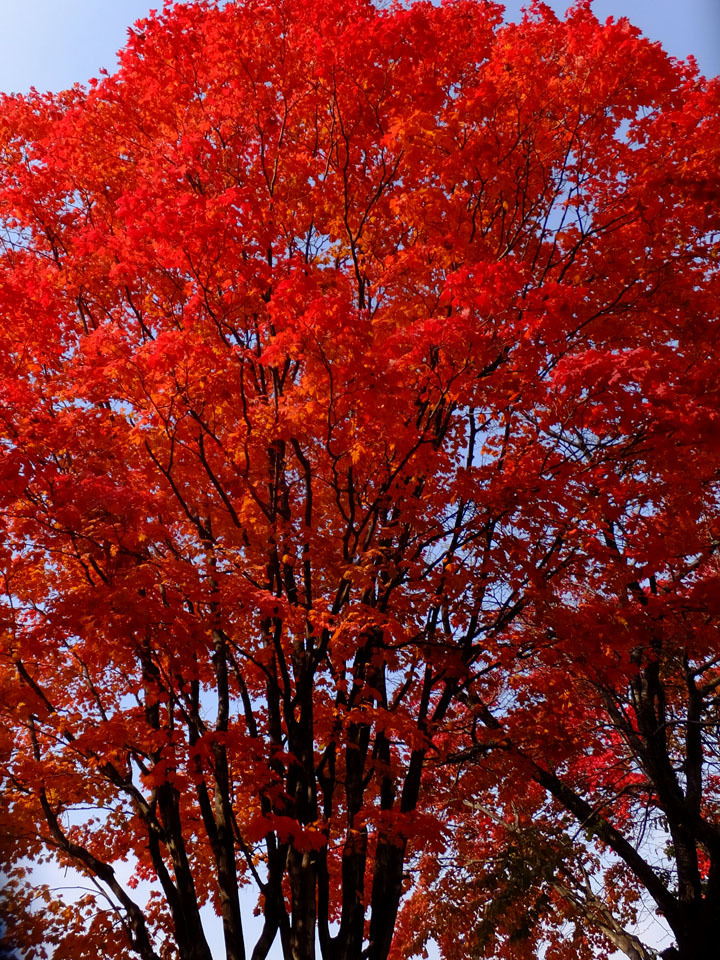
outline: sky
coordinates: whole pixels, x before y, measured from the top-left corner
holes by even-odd
[[[97,75],[99,68],[115,69],[115,52],[125,44],[127,27],[154,7],[161,6],[161,0],[13,0],[0,0],[0,90],[8,92],[26,92],[32,85],[39,90],[60,90]],[[660,41],[668,53],[679,58],[694,54],[705,75],[720,75],[720,2],[716,0],[631,0],[595,0],[594,9],[599,18],[626,16],[651,39]],[[508,0],[506,5],[509,18],[516,19],[525,0]],[[568,0],[550,0],[549,5],[558,13],[564,12]]]
[[[40,91],[64,89],[98,74],[100,67],[114,71],[116,51],[124,45],[128,26],[147,14],[152,7],[161,5],[161,0],[5,0],[0,0],[0,92],[26,92],[33,86]],[[626,16],[650,39],[659,41],[669,54],[683,58],[690,54],[695,56],[702,72],[709,76],[720,74],[720,3],[716,0],[609,0],[595,0],[594,9],[600,19]],[[516,19],[525,0],[507,0],[507,19]],[[549,0],[549,5],[558,13],[562,14],[568,5],[567,0]],[[219,955],[219,945],[213,936],[213,946]]]

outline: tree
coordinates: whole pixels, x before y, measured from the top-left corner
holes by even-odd
[[[359,0],[171,4],[132,31],[118,74],[62,94],[4,98],[1,126],[2,462],[3,552],[2,761],[15,941],[28,951],[41,938],[72,960],[98,955],[209,960],[200,909],[209,903],[222,920],[227,960],[263,960],[277,936],[286,960],[325,958],[383,960],[403,946],[395,922],[416,870],[448,843],[441,764],[495,736],[505,716],[514,715],[512,748],[494,751],[495,791],[522,749],[541,770],[531,702],[550,703],[565,648],[560,623],[584,613],[583,582],[612,607],[612,524],[630,516],[638,529],[682,503],[688,476],[675,463],[701,446],[706,456],[672,557],[700,572],[710,552],[713,402],[702,394],[717,372],[714,176],[717,88],[639,37],[625,21],[600,25],[582,3],[562,23],[540,4],[520,25],[501,27],[500,7],[480,0],[379,9]],[[25,858],[43,850],[86,874],[91,891],[68,907],[47,892],[47,915],[28,914]],[[256,943],[246,945],[238,891],[255,885],[264,926]],[[576,652],[599,671],[604,653],[584,632]]]

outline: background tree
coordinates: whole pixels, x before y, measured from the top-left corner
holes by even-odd
[[[530,706],[557,702],[567,619],[585,613],[584,584],[612,605],[612,524],[628,514],[639,527],[678,504],[687,480],[674,464],[711,430],[707,348],[716,345],[713,177],[717,89],[636,36],[627,23],[599,25],[583,3],[562,23],[540,5],[522,25],[501,29],[499,7],[473,0],[381,10],[362,2],[251,1],[173,5],[135,29],[115,77],[58,95],[5,98],[0,126],[2,252],[2,500],[3,512],[2,769],[12,847],[8,889],[19,910],[29,897],[21,856],[43,849],[85,874],[93,891],[69,907],[54,899],[18,943],[53,942],[57,957],[124,956],[209,960],[199,909],[210,903],[221,918],[227,960],[263,960],[277,937],[287,960],[329,959],[387,958],[410,872],[444,845],[440,764],[512,719],[514,745],[541,770],[542,718],[574,715]],[[712,508],[705,485],[682,522],[690,532],[672,557],[691,566],[708,536],[695,504]],[[255,884],[264,924],[256,944],[246,944],[238,895],[243,884]],[[604,670],[598,634],[583,628],[576,655]],[[685,404],[681,433],[667,433],[667,416]],[[495,790],[517,763],[514,756],[495,771]],[[634,662],[623,639],[618,677]],[[125,859],[135,872],[126,884],[115,866]],[[142,880],[153,885],[148,901],[134,888]]]

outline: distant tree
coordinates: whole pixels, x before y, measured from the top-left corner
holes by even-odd
[[[715,870],[715,780],[693,780],[711,759],[714,717],[718,443],[718,88],[641,38],[625,21],[600,25],[582,3],[562,23],[540,4],[520,25],[501,27],[501,8],[483,0],[377,8],[362,0],[246,0],[222,3],[170,4],[134,29],[116,75],[61,94],[3,98],[0,120],[0,452],[3,589],[0,670],[2,829],[8,838],[9,934],[32,957],[52,947],[54,960],[138,956],[145,960],[210,960],[200,909],[209,904],[221,919],[227,960],[263,960],[278,937],[285,960],[352,960],[381,960],[407,952],[416,931],[396,919],[462,829],[452,777],[501,822],[528,782],[538,838],[570,836],[568,811],[623,859],[608,829],[630,831],[642,810],[664,811],[690,859],[673,902],[713,906]],[[69,904],[27,875],[27,859],[43,856],[80,871],[87,887]],[[263,932],[250,945],[238,895],[244,885],[256,887]],[[653,777],[669,767],[667,799]],[[562,862],[589,868],[580,848]],[[469,902],[456,936],[474,922]],[[650,879],[624,858],[641,886]]]

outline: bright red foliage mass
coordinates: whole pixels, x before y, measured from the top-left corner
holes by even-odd
[[[399,958],[435,935],[447,957],[532,956],[542,935],[558,957],[580,956],[622,934],[635,887],[655,898],[687,959],[717,940],[720,869],[718,809],[718,501],[720,355],[718,329],[718,88],[640,37],[625,21],[600,25],[582,2],[562,22],[540,4],[520,25],[502,27],[499,6],[480,0],[377,8],[362,0],[204,0],[168,8],[135,28],[116,75],[60,95],[4,98],[0,128],[1,481],[3,580],[0,699],[10,935],[33,957],[53,943],[55,958],[126,957],[210,960],[199,910],[209,902],[222,918],[227,960],[263,959],[278,936],[286,960],[345,960]],[[47,852],[83,871],[103,893],[32,913],[23,860]],[[265,925],[256,944],[245,943],[238,889],[255,884]],[[644,819],[672,836],[667,871],[648,860],[638,828]],[[588,870],[628,893],[590,903]],[[564,917],[584,922],[569,941],[558,933]],[[135,879],[125,884],[113,866],[127,858]]]

